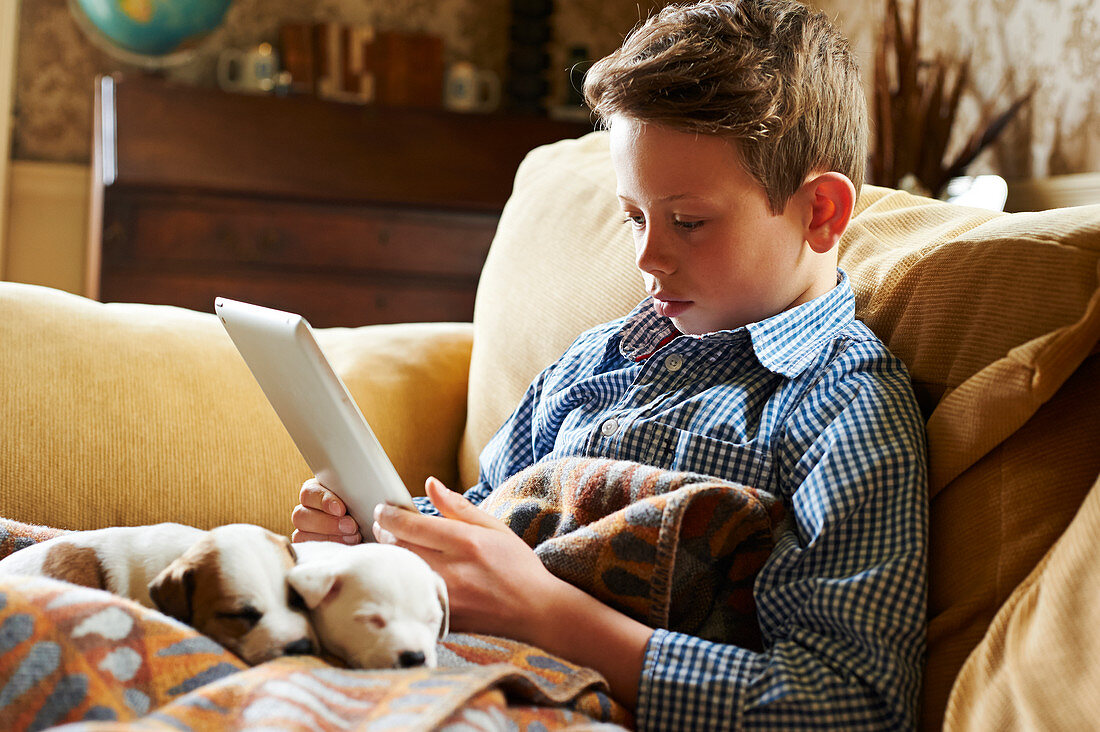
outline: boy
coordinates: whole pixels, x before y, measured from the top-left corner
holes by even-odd
[[[837,243],[848,223],[863,175],[868,123],[859,78],[846,43],[824,17],[791,0],[745,0],[664,8],[587,73],[586,98],[608,128],[619,198],[634,236],[636,259],[650,296],[626,317],[589,330],[531,384],[520,405],[482,452],[480,482],[462,497],[429,478],[427,495],[442,519],[384,507],[375,515],[375,538],[408,547],[425,558],[448,581],[454,629],[512,636],[601,671],[642,729],[797,728],[910,728],[915,726],[924,637],[927,516],[923,430],[905,368],[864,325],[854,320],[854,298],[847,279],[837,268]],[[519,537],[475,506],[497,485],[535,461],[570,455],[603,456],[698,472],[772,491],[784,500],[793,519],[753,585],[766,650],[759,652],[646,627],[551,575]],[[295,512],[296,539],[360,539],[339,500],[310,480]]]

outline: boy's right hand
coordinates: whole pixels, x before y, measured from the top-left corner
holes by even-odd
[[[292,510],[292,522],[295,527],[292,537],[293,542],[312,541],[336,541],[349,544],[359,544],[362,538],[358,525],[347,513],[346,506],[337,496],[327,489],[313,477],[304,483],[300,491],[299,504]]]

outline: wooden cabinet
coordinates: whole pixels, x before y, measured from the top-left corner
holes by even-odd
[[[101,300],[172,304],[208,312],[219,295],[303,313],[316,327],[388,322],[470,320],[479,273],[519,162],[532,147],[590,131],[590,126],[538,118],[344,105],[315,99],[248,96],[170,84],[154,78],[102,78],[96,96],[89,290]]]

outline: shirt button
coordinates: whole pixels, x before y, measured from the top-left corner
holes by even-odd
[[[683,357],[679,354],[674,353],[667,356],[664,361],[665,368],[670,372],[675,372],[681,369],[683,365]]]
[[[604,422],[601,426],[601,433],[605,436],[611,436],[619,429],[619,422],[613,418]]]

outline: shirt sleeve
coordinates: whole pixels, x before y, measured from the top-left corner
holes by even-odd
[[[926,465],[923,427],[903,365],[881,350],[876,357],[828,372],[801,400],[787,424],[778,451],[780,490],[790,510],[790,520],[753,588],[766,649],[761,653],[658,629],[646,648],[637,712],[638,729],[716,730],[721,729],[915,729],[925,638],[927,525]]]

